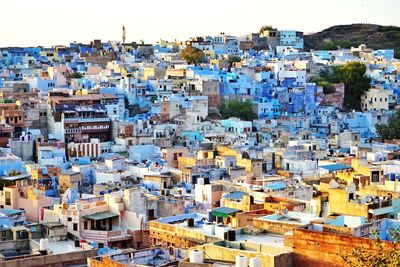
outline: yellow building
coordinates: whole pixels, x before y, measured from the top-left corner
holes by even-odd
[[[215,152],[212,150],[201,150],[195,155],[197,156],[189,157],[182,156],[177,158],[178,160],[178,168],[179,170],[183,171],[187,168],[193,167],[196,166],[201,166],[214,165],[215,163]]]
[[[229,67],[229,62],[227,60],[223,59],[210,59],[210,64],[211,66],[215,65],[217,68],[218,69],[228,69]]]
[[[221,200],[221,206],[224,207],[231,208],[239,210],[246,212],[258,210],[263,208],[264,205],[260,203],[261,204],[254,203],[254,197],[249,195],[246,193],[240,191],[236,191],[228,194],[224,196]]]
[[[337,172],[336,175],[338,178],[348,182],[353,182],[357,185],[362,184],[362,185],[381,184],[383,183],[383,172],[380,166],[373,165],[366,161],[357,159],[353,159],[351,165],[352,169],[342,170]]]
[[[166,72],[164,68],[156,67],[147,67],[143,68],[143,78],[144,80],[155,79],[161,79],[165,77]]]
[[[186,75],[186,70],[184,69],[174,69],[170,68],[166,70],[166,76],[172,79],[176,79],[177,77],[177,79],[184,78]]]
[[[118,73],[122,75],[120,76],[126,77],[128,73],[125,68],[121,65],[118,64],[114,61],[112,61],[107,63],[107,69],[111,71],[114,71],[114,73],[118,74]]]
[[[328,191],[329,197],[329,208],[330,214],[336,214],[356,216],[361,216],[369,219],[374,218],[386,218],[391,213],[393,213],[393,208],[392,201],[389,197],[369,196],[362,197],[357,195],[356,189],[356,185],[351,182],[346,186],[340,185],[334,180],[332,180],[329,185]]]
[[[249,159],[243,158],[241,153],[239,153],[234,149],[229,147],[221,146],[217,146],[216,150],[217,148],[218,155],[223,156],[235,156],[236,158],[236,165],[242,167],[246,168],[246,172],[253,173],[254,176],[258,176],[262,174],[262,160],[253,159]]]

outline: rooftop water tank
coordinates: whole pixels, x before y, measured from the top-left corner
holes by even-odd
[[[187,218],[187,226],[190,227],[194,227],[194,219],[193,218],[189,218],[188,220]]]
[[[205,182],[204,178],[198,178],[197,180],[197,184],[202,185],[206,184],[205,183]]]
[[[228,230],[228,228],[223,225],[217,225],[215,228],[215,235],[220,239],[224,240],[225,238],[225,232],[229,231]]]
[[[248,262],[247,257],[242,255],[237,255],[239,256],[236,256],[235,266],[238,267],[248,267]]]
[[[204,252],[200,250],[194,250],[190,251],[190,257],[189,255],[190,263],[194,263],[201,264],[204,262]]]
[[[40,251],[44,251],[48,249],[49,247],[49,239],[45,239],[41,238],[39,244],[39,249]]]
[[[215,225],[209,222],[207,224],[206,222],[203,226],[204,232],[209,235],[215,235]]]
[[[262,263],[260,259],[258,258],[250,258],[249,263],[249,267],[262,267]]]

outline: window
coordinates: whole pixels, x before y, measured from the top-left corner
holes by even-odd
[[[5,192],[5,205],[11,205],[11,192]]]
[[[372,178],[372,182],[379,182],[379,171],[373,171],[371,174]]]
[[[70,221],[72,221],[72,217],[68,217],[67,220],[68,221],[72,222]]]
[[[73,223],[73,231],[77,231],[78,229],[78,224],[77,223]]]

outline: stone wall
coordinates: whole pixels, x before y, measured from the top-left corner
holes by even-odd
[[[268,232],[278,234],[284,234],[288,232],[293,230],[295,228],[301,226],[301,225],[297,223],[293,223],[278,221],[269,221],[255,218],[253,221],[253,226],[256,228],[265,230]]]
[[[38,266],[55,267],[69,265],[74,266],[72,265],[86,264],[88,258],[96,256],[97,250],[86,250],[84,251],[80,251],[62,254],[39,256],[34,257],[15,260],[3,262],[1,264],[2,267],[17,267],[21,266],[28,267],[40,267]]]
[[[295,266],[307,266],[311,267],[324,266],[344,266],[344,262],[338,253],[350,254],[354,248],[359,248],[361,247],[373,250],[374,248],[372,240],[365,238],[356,237],[352,236],[339,234],[315,231],[299,228],[294,230],[293,241],[293,247]],[[384,242],[384,246],[391,246],[390,242]]]

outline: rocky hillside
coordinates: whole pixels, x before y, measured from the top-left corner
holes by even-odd
[[[370,24],[353,24],[349,25],[340,25],[331,27],[320,32],[309,35],[305,35],[304,39],[305,43],[305,50],[307,51],[311,49],[326,49],[349,48],[352,46],[357,46],[363,43],[372,48],[376,49],[391,48],[395,49],[397,58],[400,58],[400,27],[392,26],[385,26]]]

